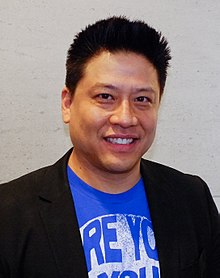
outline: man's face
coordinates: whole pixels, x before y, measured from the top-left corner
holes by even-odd
[[[152,64],[145,58],[132,52],[118,52],[113,54],[106,51],[91,59],[88,63],[85,69],[84,76],[79,82],[72,98],[68,90],[64,89],[62,93],[63,117],[65,123],[69,123],[70,135],[74,147],[72,159],[79,164],[85,169],[92,170],[94,174],[102,172],[115,173],[128,173],[139,168],[140,159],[152,144],[155,134],[159,104],[159,95],[160,89],[156,70]]]

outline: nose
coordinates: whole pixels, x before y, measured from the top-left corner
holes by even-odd
[[[110,118],[110,123],[114,125],[118,125],[124,128],[128,128],[128,127],[137,125],[138,120],[133,110],[132,106],[129,101],[130,100],[123,100],[113,112]]]

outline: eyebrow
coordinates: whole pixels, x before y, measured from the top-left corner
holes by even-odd
[[[120,90],[120,88],[119,87],[112,84],[108,83],[97,82],[94,86],[92,86],[93,89],[100,88],[106,88],[112,90]],[[149,92],[154,94],[156,93],[154,89],[150,86],[145,86],[147,87],[139,87],[138,89],[138,87],[134,89],[135,94],[136,93],[145,92]]]
[[[116,86],[108,83],[104,83],[98,82],[93,86],[91,87],[95,89],[98,88],[106,88],[114,90],[118,90],[120,89]]]

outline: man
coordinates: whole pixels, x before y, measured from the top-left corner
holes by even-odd
[[[64,123],[69,124],[70,136],[74,147],[66,155],[53,165],[36,171],[0,187],[0,277],[56,277],[139,278],[220,277],[220,230],[217,210],[206,184],[198,177],[187,175],[165,166],[141,159],[142,155],[148,150],[154,139],[160,102],[164,89],[170,56],[170,50],[164,37],[144,22],[137,21],[133,22],[121,17],[113,17],[96,23],[88,27],[77,35],[68,52],[67,63],[66,85],[62,92],[62,111]]]

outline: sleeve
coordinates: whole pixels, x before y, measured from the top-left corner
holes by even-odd
[[[0,254],[0,278],[5,278],[9,277],[8,278],[10,277],[9,274],[8,268],[5,261],[4,260],[1,256]]]
[[[215,230],[213,234],[212,243],[211,249],[208,254],[207,261],[208,277],[217,278],[219,278],[220,276],[220,216],[218,213],[218,217],[214,217],[217,219],[214,219],[214,228]]]
[[[10,235],[12,232],[12,226],[14,222],[13,220],[14,218],[12,213],[11,212],[11,204],[15,205],[15,200],[11,196],[9,188],[11,187],[6,184],[1,184],[0,187],[0,278],[14,277],[12,273],[13,271],[10,266],[9,260],[13,261],[14,259],[13,253],[11,253],[11,249],[10,248],[11,244],[13,241]],[[10,253],[10,256],[6,255]]]
[[[208,207],[210,220],[211,232],[211,236],[207,249],[206,258],[207,266],[206,264],[207,271],[206,276],[208,277],[215,278],[219,278],[220,276],[220,215],[215,204],[208,187],[205,183],[205,182],[201,180],[201,181],[204,185],[205,190],[206,192]]]

